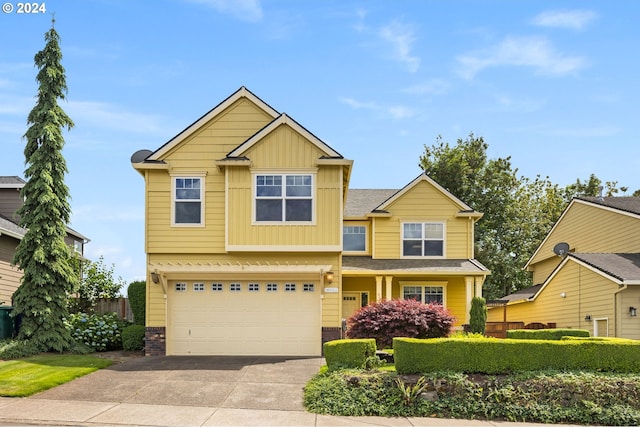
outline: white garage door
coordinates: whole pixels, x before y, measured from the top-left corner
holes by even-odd
[[[321,352],[321,304],[319,287],[317,283],[256,281],[251,282],[170,282],[167,296],[168,302],[167,355],[277,355],[318,356]]]

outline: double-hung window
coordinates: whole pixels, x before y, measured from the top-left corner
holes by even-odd
[[[403,299],[413,299],[421,302],[427,304],[431,303],[444,304],[444,286],[403,286]]]
[[[199,177],[174,177],[174,192],[173,197],[174,201],[173,218],[174,225],[203,225],[203,179]]]
[[[444,223],[402,223],[402,255],[405,257],[440,257],[444,256]]]
[[[289,175],[256,175],[255,188],[255,222],[311,222],[313,218],[313,182],[312,175],[297,174]]]
[[[346,252],[366,252],[366,226],[343,226],[343,250]]]

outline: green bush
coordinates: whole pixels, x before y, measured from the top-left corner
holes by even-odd
[[[144,325],[139,325],[136,324],[125,327],[122,332],[122,341],[123,349],[127,351],[136,351],[144,349],[144,343],[145,333],[146,329]]]
[[[23,358],[35,355],[40,353],[40,350],[33,343],[28,340],[7,339],[0,342],[0,360],[6,360]]]
[[[470,317],[470,332],[478,334],[485,334],[486,326],[487,312],[487,308],[485,299],[481,297],[474,297],[471,302]]]
[[[409,381],[412,388],[418,387],[415,376],[405,377],[389,372],[366,372],[351,370],[340,370],[317,375],[304,387],[304,403],[307,410],[314,413],[342,416],[357,416],[364,415],[394,417],[429,417],[479,419],[532,423],[602,425],[640,425],[640,375],[579,372],[568,373],[549,371],[500,376],[470,375],[448,372],[435,372],[422,377],[427,396],[419,395],[407,402],[397,383]]]
[[[533,371],[545,369],[602,371],[619,372],[640,372],[640,341],[628,341],[558,340],[474,339],[432,339],[426,340],[407,338],[394,338],[394,359],[397,372],[403,374],[432,372],[447,369],[458,372],[496,374],[512,372]]]
[[[65,325],[76,342],[81,343],[97,351],[117,350],[122,348],[121,334],[122,330],[128,323],[120,319],[116,313],[110,313],[102,315],[95,314],[77,313],[69,316],[65,321]]]
[[[549,329],[529,330],[523,329],[521,330],[508,330],[506,338],[517,339],[544,340],[560,340],[566,336],[587,337],[591,336],[588,330],[574,329]]]
[[[134,281],[129,285],[127,290],[128,294],[129,304],[130,304],[134,319],[134,324],[139,325],[145,325],[146,305],[146,281]]]
[[[323,353],[329,370],[349,368],[365,368],[367,364],[368,359],[375,356],[376,350],[376,341],[372,338],[364,339],[345,339],[326,342],[323,346]]]

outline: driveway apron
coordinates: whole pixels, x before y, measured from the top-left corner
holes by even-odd
[[[167,356],[163,357],[138,357],[114,365],[31,397],[32,399],[121,403],[155,405],[188,406],[219,408],[296,411],[303,411],[302,389],[308,380],[317,373],[323,361],[319,358],[191,356]]]

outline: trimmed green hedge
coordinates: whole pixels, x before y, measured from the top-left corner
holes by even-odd
[[[128,297],[134,319],[134,324],[139,325],[145,325],[146,303],[146,281],[133,281],[128,287]]]
[[[367,338],[363,339],[344,339],[331,341],[324,343],[323,348],[324,356],[329,370],[348,368],[364,368],[369,357],[375,356],[376,350],[376,341],[372,338]]]
[[[133,324],[125,328],[122,332],[122,339],[123,349],[127,351],[135,351],[144,349],[144,343],[145,333],[146,329],[144,325]]]
[[[542,370],[547,369],[566,370],[606,371],[623,373],[640,372],[640,342],[577,340],[549,341],[538,340],[492,339],[430,339],[394,338],[394,357],[396,369],[399,374],[410,374],[449,370],[458,372],[495,374],[513,372]]]
[[[590,334],[588,330],[574,329],[549,329],[529,330],[524,329],[520,330],[508,330],[505,338],[516,339],[545,340],[561,340],[564,336],[590,337]]]

